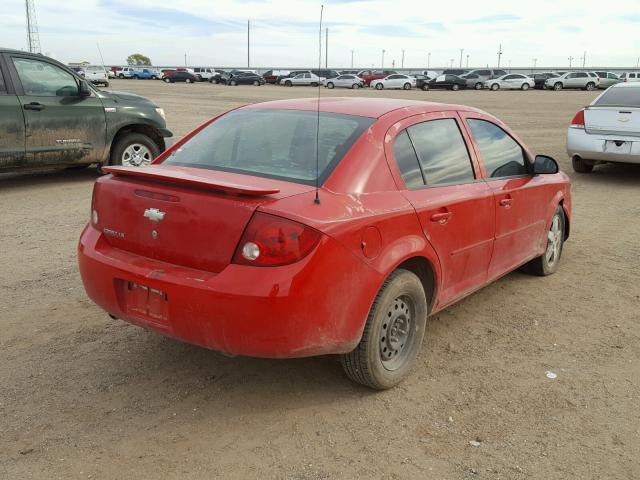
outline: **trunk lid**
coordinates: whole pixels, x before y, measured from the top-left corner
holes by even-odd
[[[98,214],[97,228],[103,232],[105,241],[113,247],[146,257],[174,264],[217,273],[229,264],[244,230],[256,208],[283,198],[313,190],[312,186],[239,174],[186,167],[152,165],[144,168],[110,167],[104,169],[112,174],[101,178],[95,184],[93,208]]]
[[[606,107],[590,107],[585,109],[585,129],[587,133],[594,134],[609,134],[631,136],[640,136],[640,108],[634,107],[618,107],[614,106]]]

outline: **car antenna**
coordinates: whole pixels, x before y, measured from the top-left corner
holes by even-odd
[[[321,88],[320,81],[318,78],[317,114],[316,144],[316,188],[314,204],[320,204],[319,193],[319,142],[320,120],[320,102]],[[322,46],[322,31],[323,5],[321,5],[320,17],[319,32],[319,51],[318,74],[321,68]]]
[[[108,74],[104,63],[104,59],[100,48],[99,43],[96,43],[97,48],[100,56],[101,58],[101,63],[104,71],[107,76],[107,82],[109,82],[110,84]],[[112,88],[112,93],[113,91],[113,86]]]

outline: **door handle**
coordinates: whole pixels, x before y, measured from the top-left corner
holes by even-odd
[[[431,215],[430,219],[432,223],[433,222],[441,224],[446,224],[449,220],[451,218],[452,214],[451,212],[439,212]]]
[[[512,198],[504,198],[499,201],[499,205],[506,208],[510,208],[512,206],[513,200]]]
[[[45,107],[45,106],[39,103],[35,102],[30,102],[32,103],[25,104],[24,107],[25,110],[31,110],[40,111],[46,108]]]

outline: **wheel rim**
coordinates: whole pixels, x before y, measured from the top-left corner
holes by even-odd
[[[591,91],[591,90],[595,89],[594,88],[593,84],[588,84],[587,86],[587,90]]]
[[[388,370],[396,370],[404,364],[411,351],[411,347],[415,334],[415,327],[414,323],[415,309],[413,301],[407,296],[400,296],[393,301],[388,310],[382,326],[379,342],[380,352],[380,356],[383,366]]]
[[[153,159],[150,149],[146,146],[140,143],[133,143],[126,148],[122,154],[121,163],[124,166],[137,167],[149,165]]]
[[[558,260],[560,255],[562,240],[562,229],[559,215],[555,215],[548,233],[547,248],[545,254],[545,259],[550,267],[554,266]]]
[[[523,84],[522,86],[522,90],[528,90],[529,86],[528,84]]]

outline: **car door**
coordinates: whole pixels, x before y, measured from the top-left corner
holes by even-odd
[[[405,196],[412,204],[419,218],[424,234],[437,252],[442,272],[438,306],[444,306],[485,284],[493,246],[495,219],[492,190],[479,176],[473,152],[468,149],[468,135],[459,125],[460,120],[455,112],[442,112],[414,116],[397,123],[388,132],[395,138],[385,142],[385,152],[397,183]]]
[[[545,185],[540,176],[533,176],[528,154],[521,144],[508,133],[505,129],[480,115],[471,113],[460,113],[464,118],[478,156],[487,184],[493,192],[495,209],[495,239],[488,277],[490,281],[514,269],[534,257],[538,251],[545,226],[544,216],[549,200],[546,196]]]
[[[103,104],[92,89],[89,97],[80,97],[79,92],[79,80],[68,71],[53,63],[40,59],[17,54],[8,56],[7,63],[12,75],[25,120],[25,133],[26,163],[31,166],[42,165],[59,165],[98,162],[102,157],[106,147],[106,119]]]
[[[4,65],[2,56],[0,56],[0,170],[19,167],[25,165],[25,123],[21,105],[18,98],[13,90],[11,80]]]

